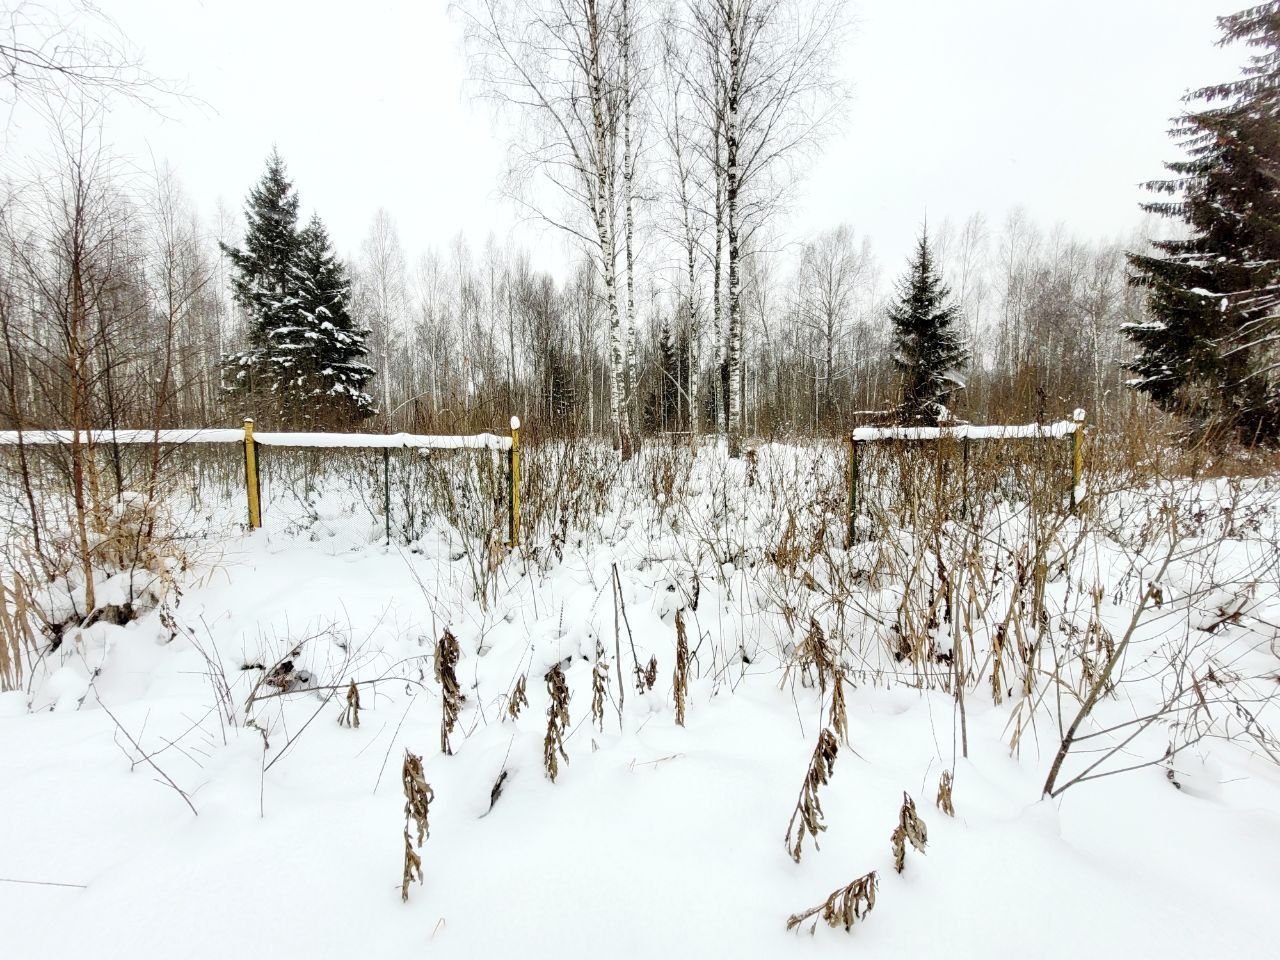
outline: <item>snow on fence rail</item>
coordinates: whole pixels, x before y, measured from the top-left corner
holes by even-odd
[[[290,447],[304,449],[382,449],[384,456],[384,489],[388,543],[390,539],[390,504],[389,451],[393,449],[452,450],[475,449],[508,453],[508,540],[513,547],[519,544],[519,494],[520,456],[518,439],[520,420],[514,415],[510,420],[511,436],[488,433],[465,435],[372,434],[308,432],[255,432],[252,419],[246,419],[242,429],[203,428],[195,429],[153,429],[0,431],[0,446],[35,445],[68,445],[78,442],[91,445],[134,444],[190,445],[195,444],[243,444],[249,526],[253,530],[261,526],[261,510],[259,468],[259,447]]]
[[[939,441],[943,439],[960,440],[963,444],[963,484],[968,484],[968,445],[971,440],[1071,439],[1070,456],[1072,484],[1068,499],[1070,512],[1074,513],[1085,496],[1086,490],[1082,479],[1083,461],[1083,442],[1086,426],[1086,412],[1076,408],[1071,419],[1048,424],[998,425],[960,425],[952,427],[909,427],[903,426],[854,428],[849,435],[850,451],[846,546],[851,546],[856,541],[856,522],[859,486],[859,444],[892,441]]]
[[[252,439],[260,445],[324,449],[348,448],[369,449],[487,449],[506,452],[512,448],[513,438],[489,433],[470,435],[422,435],[399,433],[387,435],[371,434],[305,432],[255,432]],[[228,444],[245,442],[245,433],[238,429],[180,429],[154,430],[119,429],[79,431],[80,441],[95,444]],[[70,444],[74,438],[71,430],[32,430],[28,431],[0,431],[0,445],[47,445]]]

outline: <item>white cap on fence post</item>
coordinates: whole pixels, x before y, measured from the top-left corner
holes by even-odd
[[[1078,423],[1083,423],[1086,418],[1086,414],[1085,410],[1081,408],[1076,408],[1073,413],[1073,420]]]
[[[513,415],[510,419],[510,427],[512,430],[516,430],[520,429],[521,424],[520,420],[518,416]]]

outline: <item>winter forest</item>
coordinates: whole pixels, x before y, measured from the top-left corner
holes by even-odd
[[[1272,956],[1280,822],[1280,0],[1205,13],[1203,0],[1136,0],[1028,10],[1000,0],[887,12],[883,0],[475,0],[431,4],[174,3],[0,0],[0,524],[0,941],[16,956],[490,955],[991,957]]]
[[[494,425],[516,411],[539,433],[610,434],[615,439],[683,432],[762,436],[833,435],[853,424],[939,414],[903,408],[902,345],[890,315],[916,262],[884,263],[870,239],[845,222],[800,239],[781,234],[787,202],[850,94],[829,68],[848,12],[838,3],[772,3],[761,21],[750,4],[669,9],[638,2],[584,7],[591,29],[535,5],[478,4],[458,8],[476,96],[516,124],[503,191],[529,216],[571,236],[573,252],[560,278],[537,271],[523,248],[495,237],[417,253],[404,248],[394,211],[378,210],[355,248],[339,256],[284,156],[265,147],[262,180],[245,186],[243,209],[211,221],[198,215],[175,169],[141,173],[111,150],[106,106],[89,96],[59,107],[60,132],[37,177],[12,177],[4,222],[11,382],[5,417],[11,426],[69,425],[60,383],[66,350],[65,305],[42,302],[70,270],[93,275],[78,343],[87,369],[84,423],[171,427],[233,425],[246,414],[267,425],[447,432]],[[1076,237],[1068,224],[1045,228],[1017,207],[918,226],[962,358],[947,385],[944,414],[991,423],[1050,417],[1077,407],[1124,416],[1139,400],[1124,387],[1133,350],[1122,330],[1145,322],[1145,300],[1130,283],[1126,253],[1146,250],[1140,230],[1122,238]],[[291,311],[309,313],[287,250],[329,260],[331,294],[352,339],[337,355],[370,368],[290,386],[288,377],[255,369],[290,353],[322,367],[332,346],[303,334]],[[111,84],[160,96],[140,68],[121,64]],[[304,397],[336,390],[352,401],[311,408]],[[24,70],[12,77],[15,95],[46,79]],[[272,324],[295,328],[299,343],[272,334]],[[241,243],[273,245],[236,255]]]

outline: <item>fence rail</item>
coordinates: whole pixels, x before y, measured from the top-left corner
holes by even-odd
[[[437,450],[487,450],[506,454],[508,541],[511,547],[519,545],[520,512],[519,493],[520,476],[519,417],[512,416],[510,436],[488,433],[465,435],[372,434],[309,432],[255,432],[252,419],[245,419],[242,428],[59,430],[0,431],[0,446],[57,446],[81,444],[96,447],[119,445],[243,445],[247,513],[250,530],[262,527],[262,501],[260,490],[260,447],[324,450],[383,450],[383,495],[385,499],[386,535],[389,543],[391,537],[390,476],[389,452],[398,449]]]
[[[512,437],[486,433],[471,435],[421,435],[402,433],[388,435],[308,432],[254,432],[251,437],[260,445],[328,449],[348,448],[369,449],[484,449],[507,451],[513,447]],[[228,444],[245,442],[245,433],[242,429],[195,429],[139,430],[135,429],[71,431],[63,430],[0,431],[0,445],[56,445],[73,443],[78,432],[80,442],[95,444]]]
[[[963,484],[968,484],[969,441],[1034,439],[1051,440],[1070,439],[1071,488],[1068,497],[1069,511],[1075,513],[1086,493],[1083,481],[1083,442],[1086,426],[1086,412],[1082,409],[1076,409],[1071,420],[1048,424],[996,425],[959,425],[951,427],[909,427],[903,426],[854,428],[849,435],[848,503],[846,529],[846,548],[855,543],[860,480],[859,447],[863,444],[894,441],[918,442],[950,439],[962,442]]]

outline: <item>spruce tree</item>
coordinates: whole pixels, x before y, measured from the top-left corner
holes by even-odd
[[[902,376],[901,416],[906,420],[936,422],[946,414],[946,402],[953,391],[964,386],[960,373],[968,358],[960,328],[960,307],[951,301],[950,293],[937,272],[928,242],[927,231],[923,231],[907,272],[899,283],[897,299],[887,311],[893,327],[894,361]]]
[[[1241,41],[1256,49],[1241,79],[1192,91],[1185,99],[1202,107],[1177,118],[1172,133],[1187,157],[1165,165],[1173,177],[1145,185],[1148,189],[1172,198],[1143,204],[1143,209],[1184,223],[1180,238],[1153,242],[1154,252],[1129,254],[1135,284],[1146,289],[1150,320],[1124,327],[1139,352],[1129,368],[1137,375],[1131,383],[1165,408],[1187,413],[1205,426],[1227,423],[1246,439],[1276,440],[1280,435],[1280,380],[1277,376],[1280,299],[1280,0],[1275,0],[1218,20],[1223,45]]]
[[[327,232],[318,216],[314,216],[301,233],[294,273],[299,302],[296,334],[281,335],[277,353],[286,347],[293,352],[293,362],[288,368],[287,396],[303,405],[295,418],[337,426],[374,413],[373,399],[363,390],[376,371],[362,360],[367,354],[367,331],[357,327],[349,312],[351,285],[344,265],[333,253]]]
[[[301,231],[298,225],[299,199],[279,154],[273,150],[261,181],[250,191],[245,210],[246,229],[243,249],[222,245],[233,267],[232,291],[247,320],[247,348],[224,359],[224,385],[228,391],[248,401],[251,411],[281,425],[317,427],[340,426],[373,412],[372,402],[363,389],[374,372],[362,362],[365,332],[356,329],[348,312],[350,286],[343,266],[332,254],[327,235],[317,218]]]
[[[234,298],[246,315],[248,348],[225,359],[225,382],[229,390],[252,397],[278,395],[282,371],[277,361],[280,331],[295,326],[298,298],[294,269],[299,248],[298,221],[299,198],[287,176],[282,158],[273,149],[261,181],[250,192],[245,209],[246,230],[243,249],[221,245],[233,268],[232,287]]]

